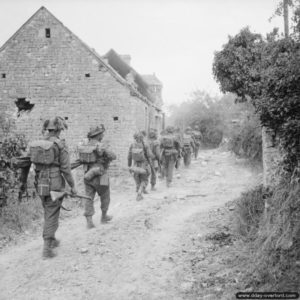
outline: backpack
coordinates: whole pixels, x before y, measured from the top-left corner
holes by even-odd
[[[145,157],[143,144],[141,143],[134,143],[131,150],[132,155],[132,159],[136,162],[140,162],[145,161],[146,158]]]
[[[196,140],[201,140],[202,136],[200,132],[195,132],[194,135]]]
[[[30,161],[36,164],[46,165],[50,165],[54,163],[55,159],[55,142],[46,140],[38,140],[33,142],[29,144]]]
[[[191,137],[188,135],[184,134],[183,137],[183,145],[186,146],[191,146]]]
[[[83,145],[78,147],[79,158],[80,162],[81,162],[85,164],[93,163],[97,162],[97,157],[96,152],[97,146],[95,145]]]
[[[173,135],[164,135],[162,138],[161,143],[164,149],[165,148],[173,148],[174,146],[174,140],[175,140]]]

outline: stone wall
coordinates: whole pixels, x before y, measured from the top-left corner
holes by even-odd
[[[117,155],[117,160],[113,166],[113,171],[119,171],[126,166],[126,158],[129,145],[132,141],[132,135],[136,130],[147,129],[151,121],[150,106],[138,97],[132,95],[128,86],[120,83],[110,71],[102,65],[100,60],[75,36],[45,9],[41,9],[5,44],[0,53],[0,105],[3,110],[16,121],[17,130],[25,133],[29,140],[40,138],[42,125],[45,119],[58,115],[66,119],[69,129],[62,134],[73,153],[78,144],[84,140],[90,127],[103,123],[106,128],[106,138]],[[18,109],[15,103],[21,97],[35,106],[29,111],[22,111],[18,113]],[[50,37],[46,37],[46,28],[50,30]]]

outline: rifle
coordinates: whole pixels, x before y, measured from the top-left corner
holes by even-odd
[[[87,196],[77,194],[73,194],[69,192],[65,191],[61,192],[54,191],[50,191],[50,195],[51,199],[53,202],[61,200],[62,201],[64,197],[68,196],[75,197],[83,199],[91,200],[91,198]],[[71,211],[71,209],[69,209],[65,208],[61,203],[61,208],[67,211]]]

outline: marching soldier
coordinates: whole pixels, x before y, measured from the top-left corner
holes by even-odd
[[[56,256],[52,249],[59,246],[59,242],[55,237],[55,233],[58,228],[58,223],[61,205],[61,200],[52,201],[50,194],[50,191],[65,191],[65,180],[71,188],[71,194],[75,195],[77,194],[73,177],[71,173],[70,160],[68,150],[65,141],[60,139],[61,130],[68,129],[64,119],[56,116],[54,119],[46,120],[43,125],[43,131],[45,133],[45,139],[32,142],[29,146],[30,158],[31,162],[35,164],[35,186],[41,199],[44,210],[44,220],[43,237],[44,241],[43,256],[45,258],[51,258]],[[26,179],[21,183],[26,184],[27,177],[25,176]]]
[[[195,159],[197,159],[199,150],[203,137],[200,130],[198,125],[195,125],[194,128],[193,134],[195,141],[195,149],[194,153]]]
[[[111,161],[116,159],[116,155],[109,149],[108,145],[102,142],[105,130],[103,123],[99,126],[91,128],[87,136],[89,141],[88,141],[87,145],[83,145],[78,148],[80,162],[83,163],[85,171],[84,182],[86,195],[91,199],[86,199],[84,215],[87,221],[87,228],[91,228],[95,227],[92,217],[95,213],[94,204],[94,198],[96,193],[100,196],[102,216],[101,217],[101,223],[107,223],[112,220],[112,216],[107,214],[110,202],[110,190],[108,170]]]
[[[151,185],[151,190],[155,190],[156,181],[157,177],[157,173],[160,168],[160,146],[159,142],[157,138],[157,134],[155,130],[151,130],[149,133],[149,146],[151,151],[153,155],[153,157],[151,161],[152,162],[151,175],[150,181]]]
[[[187,127],[183,136],[183,148],[182,152],[183,154],[184,164],[187,168],[190,165],[191,161],[192,153],[195,152],[195,143],[192,135],[192,131],[191,127]]]
[[[161,136],[160,147],[162,151],[162,156],[161,160],[163,169],[163,173],[166,177],[166,181],[167,187],[170,187],[172,182],[173,176],[174,167],[179,154],[180,148],[179,144],[174,135],[174,131],[173,127],[169,126],[165,129],[165,133]]]
[[[183,147],[182,148],[183,142],[183,138],[182,133],[179,127],[176,127],[174,131],[175,138],[178,143],[179,147],[179,149],[177,159],[175,163],[175,168],[178,170],[180,166],[181,158]]]
[[[130,146],[128,154],[128,167],[130,168],[130,172],[134,174],[134,179],[136,184],[136,188],[137,196],[136,200],[139,201],[143,199],[142,193],[146,193],[146,187],[148,183],[148,179],[151,172],[151,168],[150,163],[151,165],[152,154],[150,149],[148,145],[144,143],[143,138],[143,134],[139,132],[140,133],[135,133],[133,137],[135,141]]]

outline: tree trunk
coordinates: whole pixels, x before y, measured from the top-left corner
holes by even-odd
[[[284,24],[284,32],[286,39],[289,35],[289,28],[288,11],[288,0],[283,0],[283,8]]]

